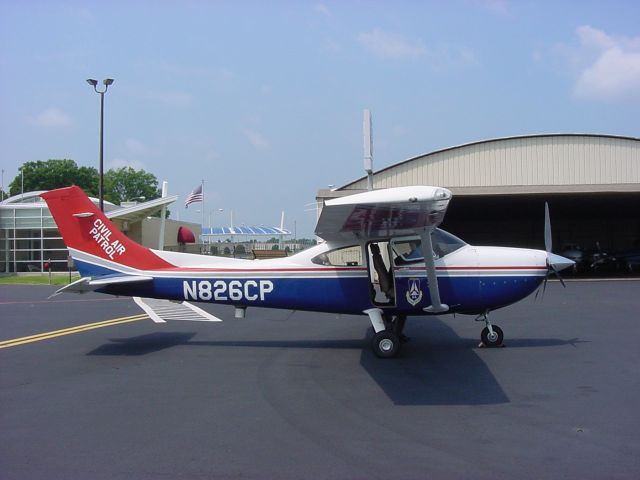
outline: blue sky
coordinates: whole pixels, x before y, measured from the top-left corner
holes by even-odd
[[[286,211],[286,227],[293,229],[295,219],[298,235],[312,235],[315,216],[306,210],[320,187],[344,184],[362,175],[362,109],[373,110],[375,170],[429,151],[492,137],[551,132],[588,132],[638,136],[640,101],[640,1],[518,2],[491,0],[367,2],[363,1],[313,2],[114,1],[108,2],[0,0],[0,161],[6,186],[25,161],[72,157],[79,165],[98,165],[99,98],[86,83],[85,78],[116,79],[106,96],[105,168],[127,166],[151,171],[182,199],[204,178],[207,212],[223,208],[213,223],[227,222],[232,208],[236,223],[278,225],[281,209]],[[185,210],[180,204],[172,207],[173,216],[199,222],[198,203]]]

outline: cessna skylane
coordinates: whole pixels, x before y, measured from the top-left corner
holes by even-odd
[[[439,228],[452,196],[448,189],[428,186],[413,186],[374,190],[325,201],[315,232],[324,242],[290,257],[266,260],[235,259],[149,249],[133,241],[120,232],[77,186],[53,190],[42,194],[81,275],[80,279],[56,292],[95,292],[132,297],[155,322],[163,322],[168,319],[220,320],[190,302],[220,303],[235,306],[235,318],[244,318],[246,309],[250,306],[368,316],[374,329],[372,349],[379,358],[396,357],[404,340],[403,330],[407,316],[441,315],[454,313],[474,315],[486,325],[480,335],[483,346],[496,347],[503,344],[503,331],[489,320],[489,313],[525,298],[537,289],[551,274],[573,265],[573,261],[552,253],[548,209],[545,220],[545,250],[472,246]]]

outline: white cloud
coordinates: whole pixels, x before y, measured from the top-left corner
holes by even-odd
[[[576,77],[574,88],[574,95],[579,98],[604,100],[640,98],[640,37],[627,38],[614,36],[588,25],[576,28],[577,44],[570,45],[564,44],[559,44],[554,47],[554,52],[564,59]]]
[[[385,58],[413,58],[422,56],[426,54],[426,49],[421,39],[411,41],[406,39],[400,35],[376,28],[369,32],[363,32],[358,35],[358,42],[375,55]]]
[[[585,47],[599,49],[607,49],[615,46],[616,42],[604,32],[587,25],[576,28],[576,32],[581,44]]]
[[[71,118],[64,112],[56,108],[49,108],[38,114],[31,120],[31,123],[39,127],[52,128],[67,127],[72,124]]]
[[[454,68],[473,66],[478,64],[475,54],[470,48],[459,45],[442,43],[426,46],[421,39],[409,40],[400,35],[375,28],[370,32],[360,33],[357,38],[359,43],[376,56],[388,59],[413,59],[420,58],[426,60],[434,70],[442,70]]]
[[[242,131],[243,135],[247,138],[252,146],[258,150],[262,150],[269,149],[270,145],[267,139],[261,134],[253,130],[245,128]]]
[[[617,47],[605,50],[596,61],[582,72],[575,86],[575,93],[578,97],[591,98],[617,98],[630,96],[640,98],[640,52],[633,52],[625,51]]]

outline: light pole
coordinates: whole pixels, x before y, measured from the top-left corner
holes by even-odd
[[[212,209],[209,213],[209,228],[211,235],[212,233],[212,216],[215,211],[221,212],[225,211],[221,208],[217,208],[219,209]],[[210,243],[212,243],[211,240],[211,236],[210,239]]]
[[[100,139],[99,148],[99,202],[100,210],[104,212],[104,183],[103,160],[103,135],[104,113],[104,95],[108,89],[109,85],[113,84],[114,80],[109,78],[102,81],[105,87],[103,91],[99,91],[97,88],[98,81],[94,79],[86,79],[87,83],[93,86],[95,92],[100,95],[100,130],[99,135]]]

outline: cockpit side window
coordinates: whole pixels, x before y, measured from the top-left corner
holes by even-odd
[[[438,249],[440,252],[436,251],[438,258],[445,256],[461,248],[466,245],[466,243],[454,235],[440,229],[436,229],[432,235],[432,242],[434,246],[434,250]]]
[[[424,262],[424,257],[422,251],[420,238],[416,237],[405,240],[393,241],[393,249],[395,256],[395,264],[398,265],[420,262]],[[435,259],[442,258],[467,244],[457,237],[441,229],[435,229],[432,234],[432,241]]]
[[[312,263],[328,266],[363,266],[362,248],[358,245],[354,245],[337,249],[322,253],[311,259]]]

